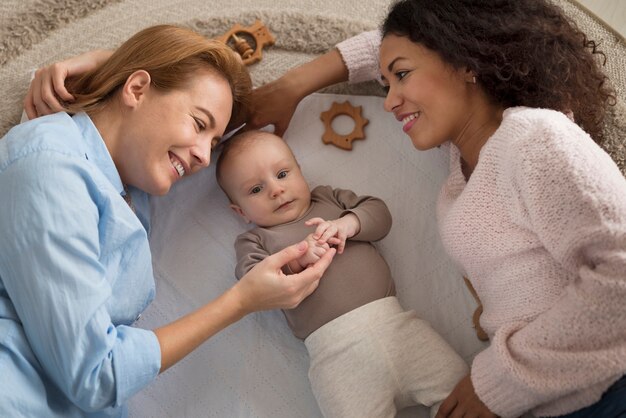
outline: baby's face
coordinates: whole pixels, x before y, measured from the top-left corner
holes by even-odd
[[[310,203],[310,190],[307,183],[302,174],[298,164],[287,146],[281,138],[269,134],[260,139],[248,144],[242,149],[230,156],[223,168],[222,175],[224,185],[233,202],[231,208],[248,222],[252,222],[259,226],[266,227],[282,224],[298,219],[308,210]]]

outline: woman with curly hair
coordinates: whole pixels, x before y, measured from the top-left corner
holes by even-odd
[[[540,0],[512,1],[410,1],[397,2],[384,22],[379,64],[388,93],[384,108],[394,113],[417,149],[427,149],[450,142],[451,173],[439,196],[438,215],[442,241],[450,255],[463,267],[483,303],[482,325],[491,339],[491,346],[476,356],[469,375],[461,381],[440,409],[440,416],[460,416],[459,411],[515,417],[531,409],[536,416],[617,416],[626,413],[626,273],[626,182],[612,160],[591,139],[600,140],[605,107],[614,100],[594,56],[596,46],[570,24],[557,7]]]
[[[274,123],[279,130],[286,128],[291,112],[301,97],[323,86],[340,80],[360,81],[381,76],[387,92],[384,109],[394,114],[416,149],[425,150],[449,143],[451,172],[440,193],[437,212],[442,242],[472,283],[483,304],[481,323],[492,343],[474,358],[469,375],[462,379],[440,408],[437,417],[515,417],[529,411],[538,416],[613,417],[626,415],[626,181],[611,158],[593,141],[601,140],[604,112],[615,99],[598,64],[602,57],[594,44],[558,8],[544,0],[405,0],[394,4],[382,26],[382,43],[378,33],[366,33],[339,44],[337,49],[288,73],[255,92],[258,104],[254,124]]]
[[[380,32],[365,33],[340,43],[334,50],[289,72],[254,92],[252,127],[273,123],[278,134],[283,134],[299,101],[309,93],[339,81],[356,82],[380,78],[388,91],[384,109],[393,113],[418,151],[446,145],[450,152],[450,174],[440,193],[437,209],[440,232],[444,246],[471,281],[484,306],[481,322],[492,343],[474,358],[469,375],[463,378],[441,406],[436,417],[515,417],[529,411],[538,416],[613,417],[626,415],[626,183],[612,159],[593,141],[601,141],[604,112],[616,100],[599,65],[603,57],[592,42],[548,0],[403,0],[392,6]],[[52,86],[45,80],[29,99]],[[59,77],[49,72],[48,79]]]

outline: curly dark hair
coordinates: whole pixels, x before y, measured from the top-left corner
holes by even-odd
[[[573,113],[576,121],[597,142],[602,141],[602,125],[608,106],[616,104],[614,92],[600,66],[605,64],[606,58],[596,43],[579,30],[574,22],[567,18],[561,9],[545,0],[402,0],[392,6],[382,26],[383,36],[390,34],[409,37],[413,42],[419,43],[434,51],[455,68],[466,67],[477,75],[478,81],[493,100],[505,107],[522,106],[553,109]]]

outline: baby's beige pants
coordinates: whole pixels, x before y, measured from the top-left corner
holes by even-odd
[[[394,418],[397,410],[412,405],[420,404],[431,407],[431,418],[435,415],[440,404],[469,370],[466,364],[441,336],[434,331],[426,321],[419,319],[413,311],[405,311],[400,305],[396,297],[386,297],[353,310],[326,324],[308,336],[305,341],[310,357],[309,377],[313,392],[325,418]]]

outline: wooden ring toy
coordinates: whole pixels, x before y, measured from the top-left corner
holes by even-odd
[[[270,46],[275,43],[275,39],[264,24],[258,19],[254,24],[248,27],[244,27],[240,24],[236,24],[226,33],[216,39],[221,41],[232,47],[242,58],[245,65],[250,65],[259,61],[262,59],[262,49],[265,45]],[[254,42],[254,47],[249,44],[245,36],[251,38]]]
[[[320,117],[325,126],[325,131],[322,137],[323,142],[327,144],[331,143],[340,148],[347,150],[352,150],[352,141],[358,139],[365,139],[363,127],[369,123],[369,120],[361,116],[362,106],[353,107],[348,101],[342,103],[334,102],[329,110],[321,113]],[[345,115],[350,117],[354,120],[355,126],[351,133],[345,135],[340,135],[334,131],[331,124],[335,117],[341,115]]]

